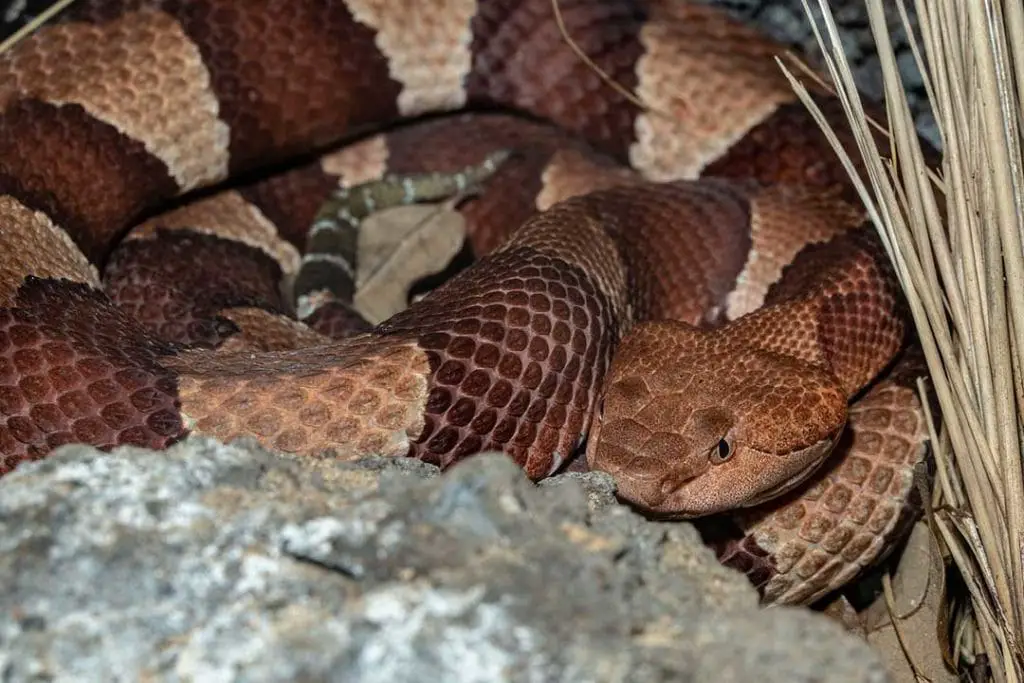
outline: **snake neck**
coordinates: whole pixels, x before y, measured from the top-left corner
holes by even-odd
[[[852,397],[877,377],[904,345],[907,324],[905,308],[896,279],[875,234],[866,226],[848,232],[825,244],[806,247],[784,272],[781,280],[769,290],[763,307],[716,330],[716,334],[725,344],[781,354],[809,364],[833,375],[848,397]]]

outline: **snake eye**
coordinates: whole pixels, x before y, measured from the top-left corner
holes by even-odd
[[[709,458],[713,464],[721,464],[729,460],[734,452],[730,441],[726,438],[722,438],[712,450],[709,454]]]

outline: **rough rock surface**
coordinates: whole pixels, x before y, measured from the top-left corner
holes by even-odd
[[[409,460],[372,460],[342,464],[327,459],[301,465],[245,444],[226,445],[194,438],[164,453],[125,448],[108,455],[79,445],[64,447],[48,460],[24,465],[0,482],[0,679],[6,681],[538,681],[780,681],[886,681],[886,674],[870,648],[824,617],[801,609],[758,609],[755,594],[739,575],[718,565],[688,524],[650,523],[614,502],[610,480],[597,474],[560,476],[536,488],[501,454],[476,457],[438,477],[434,468]]]

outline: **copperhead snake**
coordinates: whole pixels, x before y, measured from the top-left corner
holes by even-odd
[[[910,382],[915,361],[898,361],[909,334],[897,284],[833,154],[772,59],[780,47],[714,9],[678,0],[559,0],[567,32],[602,70],[649,105],[644,111],[609,86],[564,43],[547,0],[251,0],[81,0],[0,58],[0,462],[3,472],[68,442],[162,448],[190,433],[253,438],[292,454],[409,455],[446,467],[483,449],[503,449],[535,480],[551,475],[584,447],[589,468],[610,472],[623,499],[648,512],[681,518],[722,512],[739,532],[717,548],[723,561],[747,572],[768,602],[809,602],[840,586],[890,548],[911,505],[912,469],[925,455],[924,421]],[[279,285],[298,272],[307,230],[328,193],[393,174],[457,173],[504,147],[516,151],[462,208],[477,261],[440,288],[370,331],[332,342],[344,316],[330,307],[295,322]],[[426,114],[480,108],[526,112],[538,121],[498,112],[441,117],[375,134],[382,126]],[[816,95],[833,123],[843,123],[839,105],[820,89]],[[246,175],[299,159],[281,173]]]

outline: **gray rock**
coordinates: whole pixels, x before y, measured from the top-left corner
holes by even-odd
[[[504,455],[480,455],[438,477],[435,469],[411,460],[289,461],[247,444],[226,445],[194,438],[164,453],[122,447],[109,455],[81,446],[64,447],[47,460],[24,465],[0,481],[0,675],[4,681],[467,681],[717,681],[884,681],[887,675],[869,647],[822,616],[798,609],[758,609],[755,593],[740,575],[720,566],[689,524],[650,523],[614,501],[606,476],[571,474],[534,487]]]

